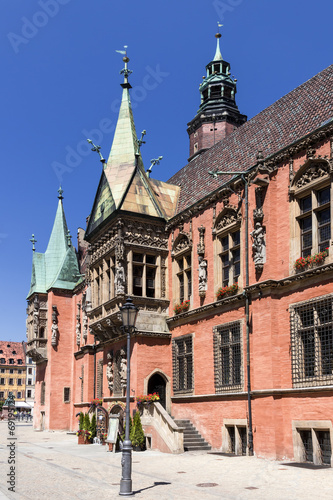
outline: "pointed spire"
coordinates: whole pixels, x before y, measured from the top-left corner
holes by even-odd
[[[220,45],[219,41],[222,35],[218,32],[215,36],[217,40],[217,45],[215,55],[213,61],[219,61],[223,60],[223,58],[220,49]]]

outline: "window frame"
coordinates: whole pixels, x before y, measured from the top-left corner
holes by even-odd
[[[306,301],[291,305],[289,309],[290,315],[291,359],[292,377],[293,387],[303,387],[320,386],[322,387],[333,384],[333,356],[327,361],[327,352],[332,351],[333,343],[333,293],[325,296],[319,297]],[[325,373],[328,369],[332,373]]]
[[[243,321],[241,320],[234,321],[214,326],[213,330],[214,348],[214,373],[215,393],[240,392],[243,390],[244,382],[244,367],[243,344]],[[237,380],[236,377],[235,370],[236,356],[240,357],[237,373]],[[227,365],[224,372],[223,359],[226,359]],[[233,339],[233,334],[238,335],[238,340]],[[226,376],[230,381],[229,383],[225,382]],[[227,341],[223,343],[223,335]]]
[[[190,394],[194,392],[194,334],[189,334],[179,337],[173,338],[172,341],[173,371],[173,390],[174,394]],[[183,375],[181,375],[181,364],[183,364]],[[183,348],[183,352],[180,353],[180,348]],[[183,380],[181,384],[181,376]],[[188,351],[188,345],[190,348]],[[180,363],[182,359],[183,363]]]

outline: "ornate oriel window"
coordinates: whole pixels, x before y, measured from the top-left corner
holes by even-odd
[[[292,257],[292,261],[300,257],[306,257],[320,252],[330,247],[331,241],[331,225],[332,221],[331,212],[331,192],[330,167],[327,161],[320,159],[308,159],[296,174],[291,184],[290,192],[293,197],[293,215],[296,220],[296,226],[295,231],[292,227],[292,243],[291,247],[295,253]]]
[[[174,292],[175,302],[182,302],[191,298],[192,294],[192,241],[189,233],[182,232],[180,232],[173,245],[172,256],[174,261],[173,265],[174,275]]]
[[[215,238],[215,254],[217,257],[216,263],[215,284],[216,288],[223,286],[229,286],[240,281],[241,269],[241,232],[240,228],[241,220],[241,214],[233,207],[226,207],[217,217],[213,227],[213,235]]]
[[[132,257],[133,295],[151,297],[153,298],[156,297],[156,287],[155,287],[157,267],[157,259],[156,255],[151,254],[139,253],[133,252]]]
[[[215,375],[215,388],[216,392],[237,391],[242,390],[243,384],[242,342],[241,329],[241,322],[239,321],[229,323],[214,327],[214,353]]]
[[[192,392],[194,387],[193,374],[193,335],[188,335],[180,338],[173,339],[173,388],[175,393]]]
[[[291,327],[292,367],[293,387],[314,386],[324,386],[333,384],[333,296],[329,295],[320,299],[315,299],[299,304],[294,305],[290,307]]]

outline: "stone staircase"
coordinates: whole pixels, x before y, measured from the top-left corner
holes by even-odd
[[[191,422],[190,420],[184,419],[174,419],[175,423],[180,427],[184,427],[184,451],[200,451],[211,450],[211,447],[202,437]]]

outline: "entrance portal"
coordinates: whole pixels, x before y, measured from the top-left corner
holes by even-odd
[[[164,407],[162,408],[166,409],[166,381],[160,374],[156,373],[149,379],[148,386],[148,394],[151,394],[155,392],[159,394],[160,400],[160,404]]]

